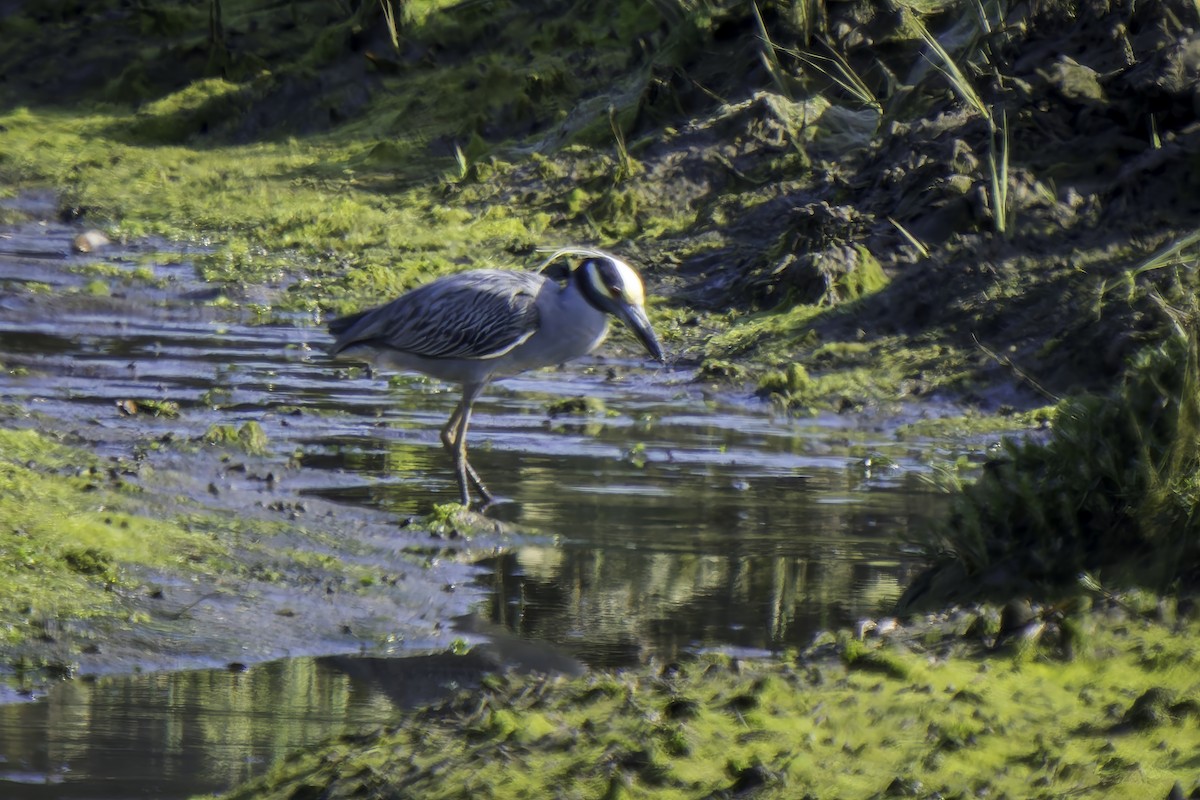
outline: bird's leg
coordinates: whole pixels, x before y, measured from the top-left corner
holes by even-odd
[[[462,496],[463,505],[470,505],[470,498],[467,484],[468,478],[479,493],[483,506],[492,503],[493,497],[481,480],[478,474],[470,464],[467,455],[467,431],[469,423],[473,398],[469,402],[465,396],[458,415],[452,453]]]
[[[441,432],[441,440],[446,450],[454,457],[455,453],[455,440],[456,429],[459,424],[461,412],[461,404],[458,404]],[[471,483],[483,497],[486,503],[492,499],[491,495],[483,484],[478,474],[467,461],[466,466],[466,474]]]
[[[481,498],[483,505],[491,504],[493,498],[476,471],[469,463],[466,453],[466,438],[471,406],[483,387],[464,386],[464,395],[441,431],[441,440],[445,448],[451,453],[461,494],[462,503],[465,507],[470,504],[468,481],[474,486]]]
[[[441,430],[440,435],[441,440],[444,447],[448,452],[453,452],[455,440],[454,435],[454,428],[458,425],[458,421],[461,411],[461,402],[456,405],[454,410]]]

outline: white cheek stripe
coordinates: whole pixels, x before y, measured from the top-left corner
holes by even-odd
[[[598,268],[594,261],[589,260],[585,265],[587,281],[596,292],[610,299],[615,300],[612,293],[600,278]]]

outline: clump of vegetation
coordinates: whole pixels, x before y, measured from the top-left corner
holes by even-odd
[[[852,669],[881,673],[900,680],[905,680],[912,677],[914,666],[911,659],[907,659],[901,654],[882,647],[865,644],[862,640],[851,637],[848,633],[842,633],[839,643],[840,655],[846,666]]]
[[[469,540],[481,532],[499,533],[502,529],[501,524],[458,503],[446,503],[444,504],[434,504],[428,516],[422,520],[422,527],[426,528],[435,539],[462,539]]]
[[[64,561],[71,570],[84,575],[100,575],[111,574],[113,563],[112,557],[99,548],[94,547],[80,548],[75,547],[64,550],[62,557]]]
[[[217,446],[237,448],[251,455],[266,455],[269,451],[269,439],[259,423],[252,420],[244,423],[239,427],[229,424],[213,424],[204,434],[203,441],[208,444]]]
[[[1120,388],[1108,395],[1090,394],[1064,401],[1054,414],[1053,433],[1046,442],[1005,440],[1003,457],[990,462],[977,482],[959,487],[950,516],[933,528],[923,546],[938,563],[909,589],[901,605],[936,603],[981,592],[1002,595],[1022,590],[1046,594],[1067,591],[1084,575],[1098,574],[1104,584],[1134,583],[1160,589],[1196,585],[1200,577],[1200,410],[1200,338],[1194,313],[1161,344],[1147,348],[1134,360]]]
[[[583,395],[559,399],[550,403],[547,408],[547,413],[552,419],[562,416],[591,416],[602,415],[606,413],[606,407],[603,401],[594,397]]]
[[[177,418],[180,414],[180,407],[177,401],[149,398],[142,398],[140,399],[125,399],[117,401],[116,405],[120,413],[131,416],[142,414],[166,418]]]
[[[799,407],[805,405],[815,397],[815,383],[804,366],[798,363],[792,363],[782,370],[769,372],[761,378],[758,384],[758,392],[763,395],[776,396],[786,405]]]

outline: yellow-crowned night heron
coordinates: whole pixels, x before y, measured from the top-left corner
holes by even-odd
[[[380,366],[421,373],[462,386],[462,398],[441,432],[441,442],[452,455],[463,505],[470,504],[469,480],[486,504],[493,498],[466,457],[466,435],[473,404],[492,377],[562,363],[591,352],[605,339],[609,314],[624,320],[655,359],[663,361],[663,352],[645,312],[643,283],[633,268],[614,256],[597,250],[569,249],[554,253],[538,273],[489,269],[473,270],[446,276],[416,288],[385,305],[333,320],[328,328],[337,337],[330,354],[355,356]],[[549,268],[562,258],[576,259],[564,270],[565,284],[549,276]]]

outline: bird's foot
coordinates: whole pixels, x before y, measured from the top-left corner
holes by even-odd
[[[490,495],[482,498],[473,505],[472,509],[480,513],[515,502],[511,499],[488,494]]]

